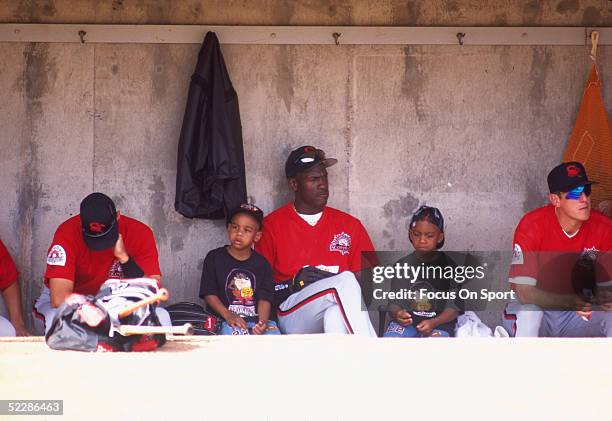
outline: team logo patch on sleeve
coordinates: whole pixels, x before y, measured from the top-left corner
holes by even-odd
[[[515,264],[519,265],[524,263],[524,259],[523,252],[519,244],[515,243],[514,246],[511,264]]]
[[[47,264],[50,265],[61,266],[65,266],[66,262],[66,254],[64,248],[60,245],[53,245],[49,252],[47,259]]]
[[[335,235],[331,242],[329,248],[330,251],[337,251],[344,255],[348,254],[350,250],[351,240],[351,236],[343,232]]]

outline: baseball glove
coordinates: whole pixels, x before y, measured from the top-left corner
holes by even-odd
[[[299,270],[293,279],[275,284],[274,303],[275,307],[277,307],[291,295],[309,285],[327,277],[335,276],[335,274],[317,268],[313,266],[306,266]]]
[[[195,335],[216,335],[220,332],[222,321],[219,317],[208,312],[199,304],[188,302],[181,302],[172,305],[165,308],[170,315],[173,326],[181,326],[189,322],[193,327]]]
[[[298,271],[293,280],[294,291],[298,291],[311,284],[328,277],[334,276],[335,274],[330,272],[319,269],[313,266],[306,266]]]

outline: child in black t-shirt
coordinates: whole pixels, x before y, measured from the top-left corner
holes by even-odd
[[[455,325],[458,314],[457,283],[453,280],[440,275],[450,268],[455,268],[457,264],[445,254],[438,250],[444,245],[444,223],[443,216],[437,208],[422,206],[416,211],[411,220],[409,230],[409,237],[415,251],[397,262],[401,265],[406,264],[419,269],[421,275],[416,279],[392,279],[392,291],[409,290],[413,292],[415,299],[394,300],[389,303],[389,312],[391,320],[383,337],[443,337],[454,336]]]
[[[225,320],[222,326],[221,334],[280,334],[275,322],[269,320],[273,293],[272,270],[265,258],[251,248],[253,243],[261,237],[263,225],[263,211],[251,204],[243,204],[230,212],[227,224],[229,245],[218,248],[209,252],[204,261],[199,295],[204,300],[209,308]]]

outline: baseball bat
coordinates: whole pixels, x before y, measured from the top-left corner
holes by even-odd
[[[150,297],[134,303],[123,309],[119,314],[119,318],[125,317],[131,314],[139,308],[152,303],[160,301],[164,301],[168,300],[169,296],[167,289],[161,288],[155,295]]]
[[[118,329],[120,334],[123,336],[126,336],[140,334],[172,334],[189,335],[193,335],[193,328],[191,324],[186,323],[182,326],[150,326],[128,325],[119,325]]]

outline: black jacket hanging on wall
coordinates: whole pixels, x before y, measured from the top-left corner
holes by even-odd
[[[227,71],[217,36],[214,32],[208,32],[200,51],[195,71],[191,78],[186,107],[178,148],[177,177],[175,203],[175,209],[184,216],[192,218],[223,219],[229,210],[246,201],[246,185],[244,156],[238,100]]]

